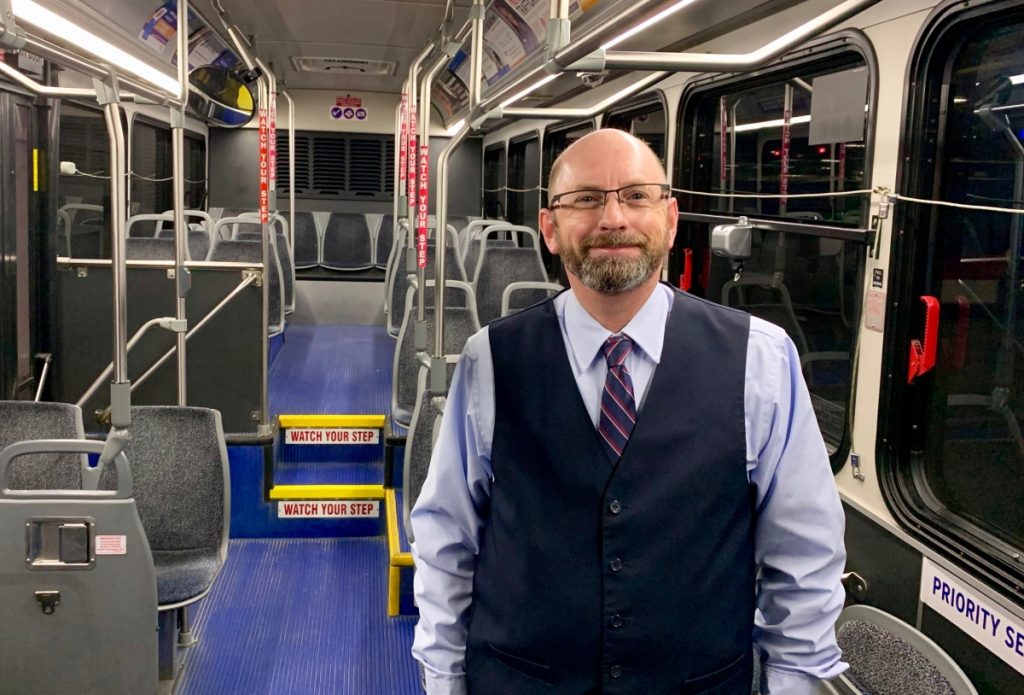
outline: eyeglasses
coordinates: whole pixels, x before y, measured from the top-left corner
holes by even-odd
[[[639,211],[655,207],[662,201],[668,198],[671,190],[669,184],[633,184],[617,189],[602,190],[598,189],[570,191],[553,196],[549,204],[549,210],[565,209],[573,213],[594,214],[605,206],[608,194],[615,194],[619,204],[626,208]]]

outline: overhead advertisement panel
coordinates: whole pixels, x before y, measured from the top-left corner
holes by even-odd
[[[551,5],[550,0],[491,0],[486,7],[484,22],[484,42],[481,64],[483,86],[493,88],[507,75],[529,58],[545,49],[547,27]],[[470,79],[470,65],[471,39],[468,37],[449,65],[448,70],[435,83],[432,90],[432,101],[441,112],[446,125],[450,124],[456,114],[467,106],[468,100],[468,86]],[[598,4],[600,0],[573,0],[570,4],[570,18],[575,19]]]
[[[190,10],[188,19],[189,39],[189,69],[207,65],[215,65],[229,69],[233,68],[241,62],[232,50],[227,47],[194,12]],[[158,55],[163,56],[172,64],[176,64],[177,58],[177,0],[168,0],[157,7],[143,23],[138,38],[152,51]]]

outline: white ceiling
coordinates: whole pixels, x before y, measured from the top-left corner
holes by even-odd
[[[253,41],[255,52],[288,87],[295,89],[353,90],[398,93],[411,64],[444,19],[447,0],[220,0],[234,22]],[[387,77],[303,72],[295,70],[293,56],[327,57],[393,61],[397,63],[395,74]],[[466,19],[472,0],[453,0],[454,16],[457,27]],[[217,17],[208,0],[197,0],[194,4],[209,20]]]

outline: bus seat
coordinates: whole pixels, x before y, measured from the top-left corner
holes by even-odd
[[[393,215],[386,214],[382,216],[374,238],[374,267],[381,269],[387,269],[390,257],[393,251],[394,233]]]
[[[271,336],[283,332],[284,322],[284,298],[281,267],[277,257],[276,246],[270,245],[271,256],[268,276],[268,331]],[[207,260],[214,262],[237,262],[258,264],[262,263],[262,246],[261,242],[216,239]]]
[[[491,246],[519,246],[520,232],[526,233],[532,240],[536,235],[536,231],[529,227],[511,224],[506,222],[500,222],[495,224],[484,227],[473,225],[474,229],[470,232],[464,255],[464,262],[468,272],[470,281],[475,283],[480,259],[480,252],[484,245]],[[535,245],[539,248],[539,243],[534,239]]]
[[[438,430],[441,414],[435,407],[435,398],[443,399],[444,394],[435,393],[427,388],[429,369],[423,366],[419,372],[417,382],[418,395],[406,441],[403,474],[403,516],[409,542],[415,542],[410,521],[410,513],[418,498],[428,471],[432,449]]]
[[[207,408],[175,406],[132,406],[131,438],[125,448],[134,481],[134,496],[152,552],[157,573],[158,603],[162,611],[193,603],[208,593],[226,558],[230,512],[230,491],[227,453],[220,412]],[[102,489],[112,489],[115,484],[113,472],[105,469],[100,479]]]
[[[514,282],[506,286],[501,296],[501,311],[500,316],[504,317],[533,305],[553,296],[565,289],[561,284],[547,282]]]
[[[62,403],[0,400],[0,450],[19,441],[47,439],[84,439],[84,429],[81,409],[77,405]],[[11,463],[8,473],[8,483],[12,489],[76,489],[82,487],[81,472],[88,464],[85,455],[48,453],[23,456]]]
[[[737,278],[726,281],[722,287],[721,304],[743,309],[751,314],[782,327],[789,335],[796,345],[800,354],[807,354],[810,350],[803,331],[796,316],[790,294],[785,284],[782,273],[743,273]],[[742,288],[749,286],[759,287],[777,293],[780,300],[777,304],[746,304],[742,298]],[[737,302],[730,301],[733,289],[738,289],[741,299]]]
[[[316,267],[319,263],[320,257],[320,237],[313,213],[306,211],[295,211],[295,225],[293,242],[294,260],[295,269],[300,269]]]
[[[496,248],[485,246],[477,266],[477,279],[474,284],[481,324],[484,325],[501,316],[501,304],[503,292],[508,285],[515,282],[547,282],[547,277],[539,250],[536,246],[521,248]]]
[[[125,231],[127,238],[153,238],[158,236],[164,222],[169,222],[173,224],[173,211],[161,213],[147,213],[130,216],[126,222]]]
[[[127,260],[145,260],[174,261],[176,256],[176,244],[174,239],[165,238],[131,237],[125,240],[125,256]]]
[[[320,263],[324,267],[336,270],[363,270],[373,267],[373,243],[365,215],[361,213],[333,212],[329,218],[322,239],[322,257]]]
[[[391,415],[393,420],[404,427],[409,427],[416,401],[417,376],[420,365],[415,347],[414,332],[418,308],[415,302],[417,288],[414,283],[407,289],[405,316],[399,332],[398,341],[393,360]],[[467,339],[480,330],[472,288],[468,283],[450,280],[446,283],[445,330],[445,355],[460,355]],[[424,310],[428,347],[433,347],[434,335],[434,319],[433,292],[429,290],[436,283],[428,279],[426,297],[428,305]],[[449,382],[454,364],[449,369]]]
[[[474,218],[469,221],[467,225],[459,231],[459,248],[465,262],[467,251],[474,234],[479,231],[496,224],[507,225],[508,221],[485,218]],[[475,265],[467,264],[467,267],[475,269]]]
[[[977,691],[955,661],[934,642],[915,628],[885,612],[869,606],[855,605],[844,608],[837,622],[836,635],[845,660],[851,665],[848,671],[829,681],[822,681],[822,692],[839,695],[858,695],[896,693],[927,693],[931,695],[976,695]]]
[[[58,455],[76,458],[87,453],[99,455],[104,443],[72,440],[45,440],[15,443],[0,452],[0,603],[4,608],[4,624],[0,634],[0,675],[5,693],[155,693],[158,685],[157,586],[151,553],[132,494],[132,478],[124,453],[114,458],[119,480],[116,490],[10,490],[7,480],[12,461],[24,454],[34,457]],[[97,538],[101,535],[111,544],[99,552]]]
[[[409,277],[415,277],[415,274],[403,272],[393,272],[387,296],[388,317],[387,328],[390,335],[397,337],[404,314],[405,296],[410,283]],[[446,245],[445,266],[445,279],[466,282],[465,271],[461,260],[455,247]],[[428,279],[434,279],[436,271],[435,266],[436,261],[435,244],[434,239],[427,239],[427,263],[424,276]]]

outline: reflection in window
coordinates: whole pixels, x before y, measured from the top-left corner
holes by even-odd
[[[131,136],[131,171],[129,188],[130,214],[160,213],[172,208],[173,202],[171,135],[169,130],[135,119],[132,125]]]
[[[666,158],[665,154],[666,124],[664,105],[659,101],[626,112],[610,114],[605,121],[604,127],[620,129],[630,133],[648,144],[664,165]]]
[[[500,145],[487,148],[484,153],[484,217],[491,219],[505,219],[505,192],[506,162],[504,146]]]
[[[925,478],[934,497],[949,510],[1019,549],[1024,543],[1024,449],[1021,421],[1024,414],[1024,319],[1022,305],[1024,218],[1019,215],[942,207],[940,212],[919,217],[933,243],[932,276],[925,281],[941,301],[940,339],[937,370],[929,393],[923,463]],[[1024,23],[1000,23],[970,36],[938,69],[950,75],[940,166],[934,168],[941,200],[1024,209],[1024,84],[1014,84],[1024,72]]]
[[[684,106],[680,187],[721,195],[717,196],[685,196],[680,199],[680,210],[862,227],[864,196],[832,197],[827,194],[866,188],[865,143],[868,133],[868,72],[861,54],[847,53],[814,62],[815,67],[788,68],[787,74],[714,82],[693,94]],[[707,224],[686,224],[676,241],[691,250],[696,261],[694,293],[740,309],[785,328],[797,347],[821,431],[835,466],[845,459],[854,349],[865,251],[863,245],[808,235],[754,230],[751,257],[740,264],[710,254],[707,250],[710,230]],[[729,194],[757,194],[774,197],[741,197]],[[809,198],[787,197],[800,194],[821,194]]]
[[[58,255],[80,258],[109,257],[105,206],[109,205],[110,185],[109,173],[110,151],[103,111],[84,108],[68,102],[61,105],[59,133],[59,160],[74,164],[76,174],[61,174],[59,179],[57,245]]]

